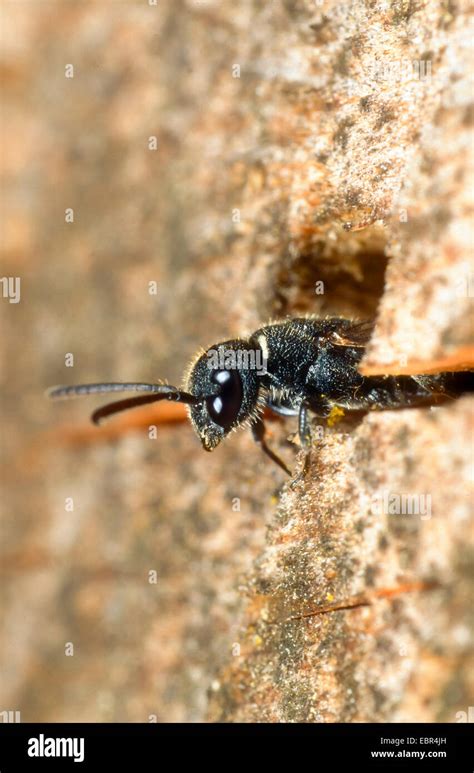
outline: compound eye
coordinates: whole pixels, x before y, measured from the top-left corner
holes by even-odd
[[[219,394],[208,398],[206,402],[209,415],[213,422],[224,429],[229,429],[235,422],[242,406],[243,394],[243,389],[241,379],[237,370],[218,370],[213,372],[211,379],[212,382],[220,386]]]

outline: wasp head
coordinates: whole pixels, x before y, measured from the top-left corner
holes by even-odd
[[[265,372],[261,359],[263,353],[243,340],[231,340],[213,346],[202,354],[192,363],[187,376],[185,389],[191,394],[201,399],[198,403],[188,405],[188,411],[191,422],[205,450],[212,451],[231,431],[255,418],[261,406],[259,377]]]

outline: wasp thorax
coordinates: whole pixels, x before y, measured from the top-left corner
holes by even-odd
[[[202,354],[191,368],[186,383],[186,389],[192,394],[203,399],[200,404],[188,406],[189,415],[194,428],[206,450],[213,450],[228,433],[257,413],[259,390],[259,376],[262,372],[262,352],[244,341],[235,340],[216,345]]]

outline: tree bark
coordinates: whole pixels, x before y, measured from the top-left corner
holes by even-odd
[[[256,329],[271,318],[308,313],[378,319],[364,363],[367,372],[403,372],[447,362],[452,367],[472,361],[471,116],[469,27],[462,4],[358,2],[162,0],[157,4],[7,4],[4,14],[12,34],[4,51],[7,92],[5,228],[3,275],[22,276],[22,302],[2,305],[5,350],[3,427],[8,464],[3,572],[6,613],[3,635],[8,666],[2,704],[21,711],[23,721],[366,721],[457,721],[472,701],[472,397],[438,408],[372,414],[323,427],[308,456],[287,439],[296,427],[279,421],[269,425],[272,446],[296,469],[292,482],[260,456],[248,433],[237,433],[211,455],[204,454],[188,426],[151,408],[123,437],[98,432],[94,443],[84,427],[90,404],[48,405],[41,390],[54,383],[165,378],[176,384],[195,349]],[[417,503],[419,514],[391,513],[403,495]],[[65,223],[65,209],[74,209],[74,224]],[[74,368],[65,367],[65,354],[74,354]],[[74,78],[64,77],[66,65],[74,64]],[[149,424],[158,424],[157,440],[150,437]]]

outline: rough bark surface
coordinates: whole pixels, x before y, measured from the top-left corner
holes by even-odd
[[[153,440],[147,427],[164,419],[160,409],[142,414],[134,431],[87,433],[88,402],[50,406],[42,392],[51,383],[166,378],[176,383],[196,348],[255,329],[269,319],[308,312],[378,317],[364,366],[376,372],[467,360],[472,339],[472,199],[470,15],[463,3],[373,2],[162,0],[155,6],[144,3],[3,3],[5,30],[1,66],[6,92],[4,122],[2,276],[21,277],[21,303],[2,302],[2,441],[6,463],[2,545],[3,661],[0,708],[20,710],[24,721],[353,721],[452,721],[472,703],[472,419],[472,398],[438,408],[375,414],[325,427],[307,459],[289,439],[292,423],[271,423],[271,443],[296,470],[292,482],[264,459],[247,433],[238,433],[211,455],[203,453],[189,427],[169,415]],[[384,504],[389,496],[414,495],[425,509],[418,515],[392,515]],[[68,207],[74,208],[74,223],[64,222]],[[74,354],[74,367],[65,367],[65,354]],[[66,65],[74,64],[74,78],[65,78]]]

